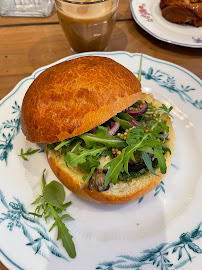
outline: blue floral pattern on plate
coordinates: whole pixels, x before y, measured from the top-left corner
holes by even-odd
[[[14,202],[7,203],[7,202],[2,191],[0,189],[0,200],[3,205],[6,208],[7,212],[1,213],[0,220],[0,225],[7,224],[7,228],[12,232],[16,228],[21,229],[22,233],[26,237],[28,241],[26,245],[32,248],[35,254],[39,254],[48,260],[47,252],[52,254],[60,258],[62,258],[68,261],[66,257],[59,252],[57,244],[50,238],[44,226],[39,222],[37,218],[33,218],[26,210],[24,206],[18,198],[14,198]],[[33,237],[33,233],[39,235]]]
[[[7,120],[1,124],[0,129],[0,161],[5,161],[6,165],[8,162],[8,156],[11,151],[13,148],[13,140],[20,130],[20,107],[15,100],[13,107],[12,105],[13,112],[12,113],[13,115],[14,113],[16,117],[10,120]],[[7,133],[4,132],[7,131]]]
[[[176,81],[175,77],[158,69],[159,70],[156,70],[152,67],[150,67],[148,71],[149,72],[142,71],[141,73],[145,79],[149,80],[153,80],[158,83],[159,86],[164,88],[170,92],[179,96],[183,102],[188,103],[189,103],[199,110],[202,110],[202,100],[193,100],[189,94],[188,93],[193,91],[196,90],[196,89],[190,86],[184,86],[182,83],[180,87],[176,85]]]
[[[119,259],[107,262],[99,263],[96,269],[105,270],[126,269],[130,269],[141,270],[145,269],[144,266],[150,266],[146,269],[154,269],[169,270],[173,270],[181,268],[186,264],[192,262],[196,254],[201,254],[202,252],[201,248],[197,244],[198,239],[202,238],[201,222],[195,229],[190,232],[182,233],[177,241],[170,243],[163,243],[153,248],[147,249],[142,251],[142,255],[139,256],[123,255],[118,256]]]
[[[192,37],[192,39],[193,39],[195,43],[202,43],[202,37],[199,37],[195,38],[197,37]]]

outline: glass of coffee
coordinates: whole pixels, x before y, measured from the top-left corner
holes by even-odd
[[[118,6],[119,0],[84,0],[80,1],[76,0],[55,0],[59,21],[68,40],[71,49],[73,53],[78,53],[90,51],[106,51],[108,46],[111,35],[115,25]]]

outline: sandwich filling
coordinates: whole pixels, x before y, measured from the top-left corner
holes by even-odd
[[[89,189],[95,188],[97,191],[102,192],[110,188],[111,183],[115,185],[118,181],[129,181],[134,178],[150,173],[156,175],[156,168],[159,168],[162,174],[166,174],[166,159],[164,155],[167,152],[171,153],[170,149],[166,146],[166,141],[169,140],[169,128],[167,124],[172,107],[168,108],[164,105],[158,108],[152,104],[143,100],[139,100],[130,107],[119,113],[101,125],[85,133],[58,143],[49,144],[47,150],[59,151],[63,158],[67,167],[76,167],[85,172],[83,179],[83,184],[87,184]]]

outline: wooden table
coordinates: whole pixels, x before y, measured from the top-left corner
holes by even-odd
[[[58,22],[57,15],[54,9],[50,17],[46,18],[26,18],[4,17],[0,17],[0,100],[13,89],[13,88],[20,80],[29,75],[38,68],[51,63],[64,57],[72,54],[62,30]],[[117,23],[111,39],[110,46],[111,51],[121,50],[136,53],[143,53],[154,57],[172,62],[185,68],[202,78],[202,50],[198,49],[181,47],[163,42],[156,39],[144,31],[134,21],[130,9],[130,0],[120,0]],[[0,262],[0,270],[6,269]]]

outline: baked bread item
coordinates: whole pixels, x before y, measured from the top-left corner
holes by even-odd
[[[78,168],[71,167],[66,165],[63,158],[58,151],[52,151],[48,151],[47,156],[49,164],[52,170],[58,179],[70,190],[74,193],[83,198],[92,202],[110,205],[124,204],[140,198],[149,192],[157,186],[165,175],[161,173],[159,168],[156,169],[156,175],[149,173],[143,175],[139,177],[126,182],[122,181],[118,181],[115,186],[110,182],[110,188],[103,192],[99,192],[94,188],[91,190],[89,190],[88,185],[83,185],[84,182],[82,178],[86,173]],[[175,147],[175,136],[171,120],[167,115],[167,124],[169,127],[169,140],[166,140],[165,145],[170,148],[171,154],[167,152],[165,155],[166,161],[167,169],[169,169],[174,151]],[[148,102],[152,102],[153,105],[159,108],[162,104],[158,100],[154,99],[152,95],[145,94],[143,93],[141,98]]]
[[[141,88],[140,83],[133,73],[118,63],[106,57],[88,56],[78,58],[58,64],[47,69],[36,78],[31,85],[25,95],[22,106],[21,115],[21,124],[23,133],[29,141],[39,143],[51,143],[61,141],[67,138],[76,136],[85,132],[101,124],[139,99],[141,92]]]
[[[185,23],[187,23],[196,26],[202,26],[202,0],[161,0],[160,3],[160,9],[161,7],[163,17],[167,20],[171,22],[180,24]]]
[[[109,58],[92,56],[78,58],[53,66],[40,74],[30,86],[23,100],[21,118],[22,131],[30,142],[48,143],[47,158],[51,168],[59,180],[71,191],[83,198],[96,203],[101,203],[110,205],[127,203],[143,196],[159,184],[170,165],[175,145],[175,137],[171,121],[168,115],[170,111],[165,106],[158,110],[163,105],[151,96],[141,92],[141,85],[137,78],[126,68]],[[135,150],[130,148],[139,140],[139,147]],[[150,141],[145,139],[152,137],[151,129],[155,129],[155,135]],[[161,160],[165,160],[163,166],[159,166],[158,154]],[[156,155],[154,147],[159,148]],[[114,162],[119,165],[108,165]],[[105,162],[100,162],[103,157]],[[134,113],[138,118],[133,117]],[[112,175],[112,171],[117,173]]]

